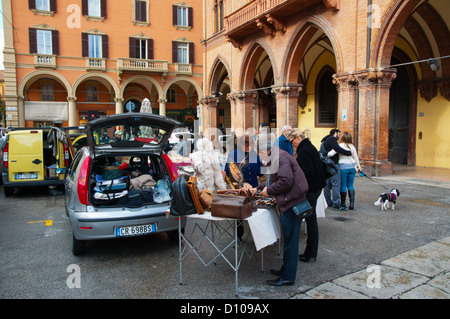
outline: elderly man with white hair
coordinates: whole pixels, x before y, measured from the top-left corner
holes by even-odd
[[[292,126],[288,125],[284,125],[281,131],[281,133],[282,133],[278,139],[277,142],[279,148],[284,150],[290,154],[291,155],[293,155],[293,148],[291,143],[289,139],[288,138],[289,135],[292,130]]]

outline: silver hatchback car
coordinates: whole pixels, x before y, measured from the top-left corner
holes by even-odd
[[[159,115],[140,113],[124,113],[90,121],[86,126],[88,146],[81,148],[73,160],[65,179],[65,208],[70,220],[73,236],[72,251],[76,256],[86,251],[86,242],[92,240],[144,235],[160,232],[166,232],[170,239],[178,239],[178,222],[175,217],[166,213],[170,207],[172,182],[178,177],[177,169],[162,149],[164,144],[174,128],[178,126],[179,122]]]

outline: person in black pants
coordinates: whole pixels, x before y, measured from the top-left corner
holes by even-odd
[[[302,169],[308,182],[308,190],[306,197],[313,209],[313,214],[306,218],[307,236],[307,243],[305,251],[302,255],[299,256],[300,261],[307,262],[316,260],[318,249],[319,233],[317,221],[316,208],[317,200],[326,184],[326,180],[319,155],[318,151],[310,141],[308,137],[311,132],[297,128],[292,130],[288,138],[289,138],[293,146],[297,161]]]

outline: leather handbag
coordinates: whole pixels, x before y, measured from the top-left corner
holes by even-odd
[[[197,176],[191,176],[188,181],[187,183],[187,187],[192,198],[195,207],[198,214],[202,214],[204,213],[204,209],[200,201],[200,193],[197,184]]]
[[[246,196],[237,196],[221,194],[215,194],[211,206],[211,215],[215,217],[220,217],[238,219],[242,220],[252,215],[252,201]]]
[[[252,204],[252,211],[256,213],[257,209],[256,201],[253,197],[250,190],[243,188],[239,188],[241,189],[233,189],[221,190],[217,190],[217,194],[228,195],[240,196],[247,197]]]
[[[298,222],[301,221],[312,214],[312,208],[308,201],[309,200],[304,200],[291,208],[292,211],[295,216],[295,220]]]
[[[200,193],[200,201],[202,205],[205,210],[210,211],[213,198],[213,192],[208,189],[203,189]]]
[[[170,214],[174,216],[180,216],[192,214],[196,214],[196,209],[189,191],[187,186],[188,176],[181,174],[172,184],[172,198],[170,206]]]

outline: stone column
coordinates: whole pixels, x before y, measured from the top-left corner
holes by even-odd
[[[116,98],[114,99],[115,103],[115,110],[116,114],[124,113],[123,112],[123,103],[124,99],[122,98]]]
[[[22,96],[18,96],[17,98],[17,102],[18,120],[18,126],[21,127],[25,127],[25,118],[24,120],[25,115],[24,106],[24,102],[25,98]]]
[[[294,128],[298,127],[298,100],[299,92],[303,90],[303,85],[298,83],[286,83],[273,86],[272,90],[276,95],[276,99],[277,129],[276,133],[278,137],[281,133],[282,127],[286,125],[290,125]]]
[[[75,97],[69,96],[67,97],[68,103],[68,120],[69,126],[77,126],[78,124],[77,117],[76,102],[77,98]]]
[[[338,103],[337,126],[342,132],[349,132],[353,138],[353,143],[357,148],[358,136],[358,121],[359,119],[357,105],[357,95],[356,97],[358,80],[356,76],[351,73],[333,74],[333,83],[336,84],[338,95]]]
[[[356,74],[359,84],[359,142],[358,153],[360,161],[365,170],[372,175],[380,176],[392,174],[392,164],[388,160],[389,115],[389,101],[390,87],[392,82],[396,77],[396,71],[391,69],[381,71],[377,70],[362,71]]]
[[[165,99],[160,99],[158,100],[159,104],[159,115],[166,116],[166,104],[167,100]]]

